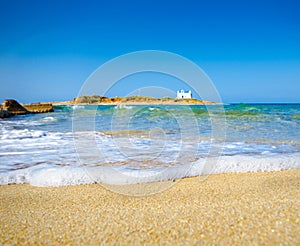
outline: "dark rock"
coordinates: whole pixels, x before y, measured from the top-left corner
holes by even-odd
[[[13,115],[9,112],[9,111],[1,109],[0,110],[0,118],[7,118],[11,116]]]
[[[3,110],[9,111],[12,115],[20,115],[29,113],[28,110],[27,110],[15,100],[9,99],[11,100],[4,100],[2,106]]]

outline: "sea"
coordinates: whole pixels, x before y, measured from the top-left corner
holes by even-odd
[[[300,169],[300,104],[239,104],[215,105],[122,105],[55,105],[53,113],[22,115],[0,120],[0,185],[27,183],[36,186],[61,186],[96,183],[119,184],[128,184],[179,179],[185,177],[220,173],[255,172]]]

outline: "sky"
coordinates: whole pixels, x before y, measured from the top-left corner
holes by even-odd
[[[77,96],[86,79],[101,65],[121,55],[131,52],[145,50],[161,50],[176,53],[190,60],[203,69],[213,82],[223,102],[289,102],[296,103],[300,101],[300,2],[296,0],[256,0],[248,1],[236,0],[219,1],[215,0],[205,1],[198,0],[172,1],[168,0],[84,1],[66,1],[0,0],[0,101],[11,97],[23,103],[69,100]],[[114,86],[106,96],[125,96],[152,83],[172,91],[190,88],[160,75],[154,76],[145,73],[144,77],[136,76],[126,80],[130,85]]]

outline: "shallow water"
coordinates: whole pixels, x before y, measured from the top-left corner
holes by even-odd
[[[65,185],[83,183],[90,183],[96,181],[116,184],[155,181],[209,173],[237,172],[250,171],[267,171],[299,168],[300,161],[300,104],[233,104],[224,106],[224,113],[215,106],[194,105],[190,106],[145,105],[133,106],[129,105],[109,106],[55,106],[55,113],[26,115],[0,120],[0,184],[17,183],[30,183],[36,185]],[[96,177],[90,173],[98,173]]]

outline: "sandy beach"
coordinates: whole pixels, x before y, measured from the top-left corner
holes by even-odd
[[[99,244],[128,244],[209,245],[213,244],[224,245],[233,244],[238,245],[260,244],[273,245],[282,243],[286,245],[299,245],[300,239],[300,170],[271,172],[211,175],[202,181],[198,177],[188,178],[181,180],[168,190],[151,196],[139,197],[126,196],[111,192],[99,184],[58,187],[35,187],[28,185],[8,185],[0,187],[0,205],[1,245],[32,244],[68,245]]]

